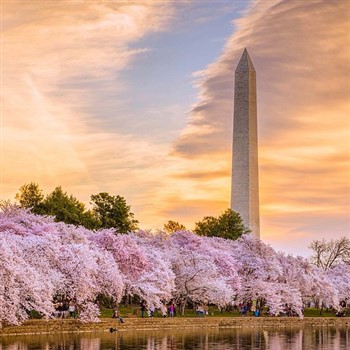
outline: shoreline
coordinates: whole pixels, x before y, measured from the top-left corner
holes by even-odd
[[[309,317],[302,319],[290,317],[219,317],[193,318],[179,317],[177,318],[124,318],[125,323],[120,324],[116,319],[103,319],[98,323],[83,323],[77,320],[72,319],[48,320],[30,320],[19,326],[6,326],[0,329],[0,336],[33,335],[63,333],[84,333],[109,332],[111,328],[118,332],[139,331],[176,330],[209,329],[222,329],[252,327],[264,327],[268,328],[287,327],[317,327],[322,326],[331,327],[342,326],[340,327],[350,328],[350,317],[340,317],[336,318],[330,317]]]

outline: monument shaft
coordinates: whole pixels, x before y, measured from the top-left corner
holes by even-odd
[[[245,49],[236,69],[235,75],[234,110],[232,174],[231,209],[239,213],[245,225],[250,228],[253,234],[260,238],[259,199],[258,168],[258,150],[257,127],[257,109],[256,86],[256,72],[246,49]]]

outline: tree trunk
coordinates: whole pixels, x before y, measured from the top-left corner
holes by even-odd
[[[181,311],[181,315],[184,316],[186,304],[187,304],[187,298],[185,298],[185,299],[181,301],[180,307]]]
[[[324,306],[323,302],[322,301],[319,315],[322,315],[323,310]]]

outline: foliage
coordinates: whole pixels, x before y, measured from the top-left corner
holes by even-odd
[[[245,227],[240,216],[237,212],[232,211],[231,209],[227,209],[225,212],[218,217],[209,216],[205,217],[202,221],[197,222],[194,232],[201,236],[214,237],[219,237],[233,240],[237,239],[244,234],[249,233],[249,229]]]
[[[234,264],[227,269],[237,277],[232,284],[225,278],[221,272],[218,262],[215,258],[211,258],[210,254],[215,255],[210,246],[210,242],[197,236],[190,232],[179,232],[172,235],[166,245],[171,252],[169,256],[175,276],[175,280],[176,290],[174,294],[175,299],[179,301],[183,314],[186,303],[189,301],[197,303],[214,303],[221,306],[229,304],[232,300],[234,293],[234,289],[239,285],[239,278]]]
[[[238,307],[232,307],[227,309],[221,308],[215,305],[208,305],[208,313],[207,317],[240,317],[241,315],[240,311]],[[316,308],[304,308],[304,317],[335,317],[334,311],[330,309],[324,311],[320,316],[320,309]],[[126,318],[135,316],[132,314],[136,305],[131,305],[126,307],[122,305],[118,306],[118,311],[121,316]],[[189,318],[198,318],[194,308],[189,306],[185,308],[183,316],[178,312],[177,311],[177,316],[182,316]],[[101,318],[111,318],[113,314],[113,309],[109,308],[102,307],[100,311],[101,313]],[[268,308],[263,308],[261,315],[264,316],[268,314]],[[156,312],[156,318],[157,316],[161,317],[162,314]],[[137,306],[138,315],[140,315],[140,311]],[[250,315],[254,314],[251,311]]]
[[[342,302],[346,304],[350,301],[350,265],[348,264],[341,263],[332,268],[331,268],[326,271],[326,275],[331,282],[332,282],[336,289],[338,293],[339,299]]]
[[[138,221],[134,219],[134,214],[130,210],[130,206],[127,204],[125,199],[119,195],[113,196],[105,192],[103,192],[96,195],[91,195],[91,203],[93,206],[93,211],[96,217],[100,223],[100,227],[105,228],[115,228],[118,232],[122,233],[126,233],[131,231],[137,229]]]
[[[68,192],[64,192],[60,186],[55,188],[55,190],[48,195],[46,197],[42,204],[44,214],[54,216],[56,221],[61,221],[67,224],[80,225],[90,229],[98,228],[99,222],[94,216],[92,212],[88,210],[86,210],[85,205],[73,196],[66,193]]]
[[[323,239],[322,241],[318,240],[314,240],[309,247],[313,252],[311,260],[316,266],[322,268],[323,270],[327,270],[342,262],[350,264],[350,239],[345,237],[340,238],[335,240],[331,240],[328,242]]]
[[[172,233],[178,231],[185,231],[186,229],[186,227],[178,222],[170,220],[165,224],[164,223],[163,230],[167,233]]]
[[[320,309],[318,308],[305,308],[304,311],[304,317],[334,317],[335,314],[334,313],[332,310],[325,310],[321,315],[320,313]]]
[[[38,216],[20,208],[5,206],[0,214],[0,323],[18,324],[28,317],[28,311],[35,310],[39,312],[46,318],[50,318],[54,310],[53,301],[56,296],[62,296],[75,301],[82,320],[97,320],[98,312],[94,302],[99,294],[109,295],[119,301],[123,295],[124,285],[118,266],[108,251],[100,249],[88,239],[90,232],[82,227],[76,227],[60,222],[56,223],[49,217]]]
[[[125,233],[137,229],[137,225],[138,221],[134,219],[134,214],[130,212],[130,206],[128,206],[125,199],[119,195],[115,196],[110,195],[106,192],[91,196],[93,210],[88,210],[83,203],[73,196],[63,191],[61,186],[56,187],[52,192],[45,196],[37,183],[29,183],[20,187],[19,191],[16,195],[16,199],[21,207],[27,209],[36,214],[53,216],[57,222],[61,221],[67,224],[80,225],[89,229],[114,228],[121,233]]]
[[[31,182],[20,187],[19,192],[15,197],[19,203],[21,207],[30,209],[33,213],[40,214],[44,214],[43,205],[44,195],[38,184]]]
[[[114,228],[92,231],[85,228],[54,221],[53,217],[36,215],[25,209],[3,203],[0,212],[0,324],[19,324],[26,320],[30,312],[37,311],[43,319],[52,317],[54,308],[53,301],[58,297],[75,301],[79,319],[85,322],[99,320],[100,313],[97,302],[102,296],[111,300],[111,304],[118,303],[127,295],[144,301],[147,307],[156,307],[164,310],[170,302],[176,302],[179,314],[184,314],[187,305],[210,304],[223,308],[244,305],[256,300],[261,310],[268,310],[271,315],[285,314],[286,308],[296,315],[303,316],[303,304],[311,299],[318,300],[321,304],[338,309],[349,303],[350,283],[350,265],[342,263],[324,271],[303,258],[278,253],[268,245],[251,235],[243,235],[237,240],[200,236],[188,231],[178,231],[171,234],[140,231],[117,235]]]
[[[174,287],[174,275],[171,269],[170,264],[161,250],[154,247],[148,247],[146,242],[142,237],[138,237],[133,234],[127,235],[115,235],[112,230],[102,230],[91,236],[91,240],[97,244],[101,249],[110,251],[115,261],[117,262],[122,275],[125,286],[124,294],[131,295],[137,295],[144,300],[150,305],[157,307],[162,307],[164,301],[169,300]]]

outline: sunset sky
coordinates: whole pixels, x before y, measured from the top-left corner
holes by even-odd
[[[313,239],[349,237],[350,189],[350,1],[343,0],[177,1],[90,1],[60,0],[30,1],[2,0],[1,8],[1,198],[13,200],[18,188],[25,183],[37,182],[47,194],[59,185],[88,205],[91,194],[103,192],[125,196],[142,228],[159,229],[169,220],[179,221],[190,229],[206,215],[218,215],[229,207],[230,193],[234,70],[245,46],[257,70],[259,150],[261,238],[278,250],[308,256],[307,247]]]

